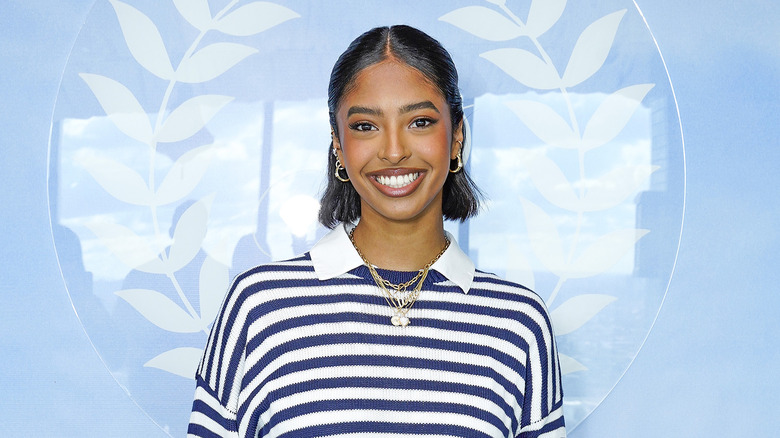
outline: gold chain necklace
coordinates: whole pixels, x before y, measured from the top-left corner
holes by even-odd
[[[440,258],[450,245],[450,240],[445,236],[446,243],[441,251],[421,270],[409,281],[399,284],[395,284],[381,277],[374,267],[362,253],[356,244],[353,236],[355,229],[354,227],[348,234],[350,240],[359,255],[369,270],[377,286],[383,291],[383,295],[389,306],[395,310],[394,314],[391,318],[391,323],[395,326],[406,326],[411,322],[407,315],[419,296],[423,284],[432,265]],[[417,281],[417,284],[411,292],[406,289]]]

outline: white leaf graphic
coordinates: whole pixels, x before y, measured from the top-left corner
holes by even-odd
[[[115,294],[126,301],[136,310],[150,322],[162,329],[167,331],[179,333],[193,333],[201,331],[201,326],[200,321],[193,318],[184,310],[166,296],[159,292],[153,290],[143,289],[128,289],[115,292]]]
[[[194,379],[200,360],[203,355],[203,350],[190,347],[180,347],[165,352],[148,361],[143,365],[146,367],[156,368],[185,378]]]
[[[550,312],[550,315],[556,336],[564,335],[573,332],[581,327],[589,321],[605,307],[616,300],[617,298],[613,296],[598,294],[581,294],[566,301]]]
[[[141,270],[144,272],[159,273],[164,272],[164,267],[161,260],[158,257],[158,253],[154,251],[147,241],[139,236],[127,227],[106,221],[94,222],[85,224],[113,254],[128,267]],[[144,265],[149,266],[149,270],[143,270],[139,268]]]
[[[543,34],[555,24],[561,16],[566,5],[566,0],[532,0],[526,25],[525,32],[532,38],[537,38]]]
[[[155,205],[166,205],[180,200],[186,196],[195,188],[202,178],[208,168],[211,156],[210,151],[213,145],[207,145],[190,150],[177,159],[161,183],[155,195]]]
[[[529,172],[533,184],[546,199],[556,206],[572,211],[579,211],[580,201],[571,184],[565,176],[559,166],[545,155],[539,155],[529,160],[525,165]]]
[[[204,325],[204,329],[215,319],[229,285],[229,270],[227,266],[213,258],[208,256],[201,267],[199,278],[200,309],[201,319]]]
[[[271,2],[257,1],[248,4],[237,9],[219,20],[215,27],[218,30],[226,34],[236,36],[250,36],[264,31],[291,19],[301,17],[297,13],[283,6]]]
[[[120,131],[132,138],[146,144],[150,144],[153,134],[151,124],[148,116],[132,92],[119,82],[101,75],[84,73],[78,75],[86,82],[107,115]]]
[[[212,22],[212,18],[208,2],[208,0],[173,0],[175,7],[179,12],[192,26],[201,31],[205,31],[211,27]]]
[[[252,54],[257,53],[257,49],[242,44],[224,43],[215,43],[207,46],[195,53],[189,58],[183,59],[175,75],[179,81],[186,83],[202,83],[213,79],[227,71],[239,62]]]
[[[170,272],[175,272],[182,268],[192,261],[199,251],[207,231],[208,216],[208,212],[212,197],[210,196],[191,205],[181,216],[176,224],[172,243],[169,252],[169,256],[167,262],[167,266]]]
[[[537,56],[525,50],[516,48],[503,48],[482,53],[480,56],[490,61],[517,81],[526,86],[531,88],[543,90],[557,89],[561,87],[561,80],[554,66],[548,64]]]
[[[518,246],[511,242],[510,242],[508,247],[506,276],[508,280],[515,282],[533,290],[535,287],[535,280],[533,271],[527,259]]]
[[[589,150],[607,143],[614,139],[624,128],[635,112],[648,92],[653,88],[654,84],[638,84],[621,89],[610,95],[602,102],[586,125],[583,135],[583,150]]]
[[[109,0],[115,11],[126,42],[131,54],[140,65],[156,76],[168,80],[172,78],[173,70],[166,48],[158,29],[148,17],[134,7],[117,0]]]
[[[661,166],[641,165],[635,166],[621,166],[614,169],[605,175],[595,180],[596,184],[592,184],[587,191],[581,205],[583,211],[589,212],[606,210],[619,204],[624,201],[631,195],[636,192],[652,173],[659,169]]]
[[[507,101],[506,106],[515,113],[532,132],[541,140],[546,144],[557,147],[574,149],[578,147],[580,143],[579,139],[565,120],[550,106],[540,102],[529,100]]]
[[[586,367],[576,360],[569,356],[559,353],[559,359],[561,370],[561,374],[565,375],[580,371],[586,371],[588,367]]]
[[[458,9],[441,16],[439,20],[449,23],[473,35],[488,41],[508,41],[524,35],[525,33],[522,28],[503,15],[491,9],[480,6],[470,6]]]
[[[626,10],[624,9],[605,16],[588,26],[579,37],[576,43],[563,76],[563,87],[572,87],[588,79],[600,69],[607,57],[611,48],[620,22]]]
[[[523,207],[526,224],[530,238],[531,247],[534,253],[547,270],[561,276],[560,273],[565,265],[565,259],[563,254],[562,243],[559,233],[552,219],[547,213],[532,202],[524,199],[521,202]]]
[[[135,205],[147,206],[152,204],[152,196],[147,184],[139,174],[134,170],[112,159],[95,155],[88,158],[82,158],[76,163],[85,169],[105,191],[115,198],[123,202]]]
[[[228,103],[234,99],[233,97],[217,95],[202,95],[191,98],[172,111],[163,124],[157,135],[157,141],[163,143],[180,141],[191,137],[204,127],[218,111]]]
[[[600,237],[588,247],[583,252],[574,263],[567,274],[567,278],[582,278],[591,277],[606,271],[616,264],[618,261],[630,251],[634,249],[635,243],[649,232],[649,230],[643,229],[626,229],[611,232]]]

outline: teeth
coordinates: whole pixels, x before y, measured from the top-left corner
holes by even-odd
[[[400,176],[377,176],[376,179],[380,184],[393,188],[400,188],[405,186],[416,180],[419,176],[419,171],[414,173],[407,174]]]

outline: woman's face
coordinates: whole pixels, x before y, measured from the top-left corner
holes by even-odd
[[[448,173],[450,160],[455,158],[459,149],[455,143],[462,140],[461,128],[457,130],[454,138],[449,108],[442,94],[418,71],[397,61],[387,60],[369,67],[358,74],[353,88],[343,98],[336,115],[340,137],[333,141],[352,184],[361,198],[361,221],[377,216],[398,222],[418,220],[427,217],[442,219],[442,189]]]

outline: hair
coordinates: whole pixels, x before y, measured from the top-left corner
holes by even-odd
[[[336,62],[331,73],[328,91],[328,104],[331,127],[335,135],[339,135],[336,117],[338,109],[344,98],[354,87],[357,75],[368,67],[390,59],[399,61],[417,70],[440,91],[449,107],[453,131],[460,125],[464,117],[461,97],[458,86],[458,74],[450,55],[439,42],[422,31],[406,25],[397,25],[389,27],[377,27],[366,32],[354,40]],[[321,198],[319,221],[328,228],[332,228],[340,222],[355,222],[360,216],[360,197],[351,183],[345,183],[335,179],[336,165],[336,155],[331,153],[334,145],[331,141],[328,156],[327,186]],[[446,219],[463,221],[477,214],[480,206],[481,193],[469,176],[464,167],[460,172],[448,174],[443,187],[443,214]],[[465,137],[465,123],[462,128]]]

